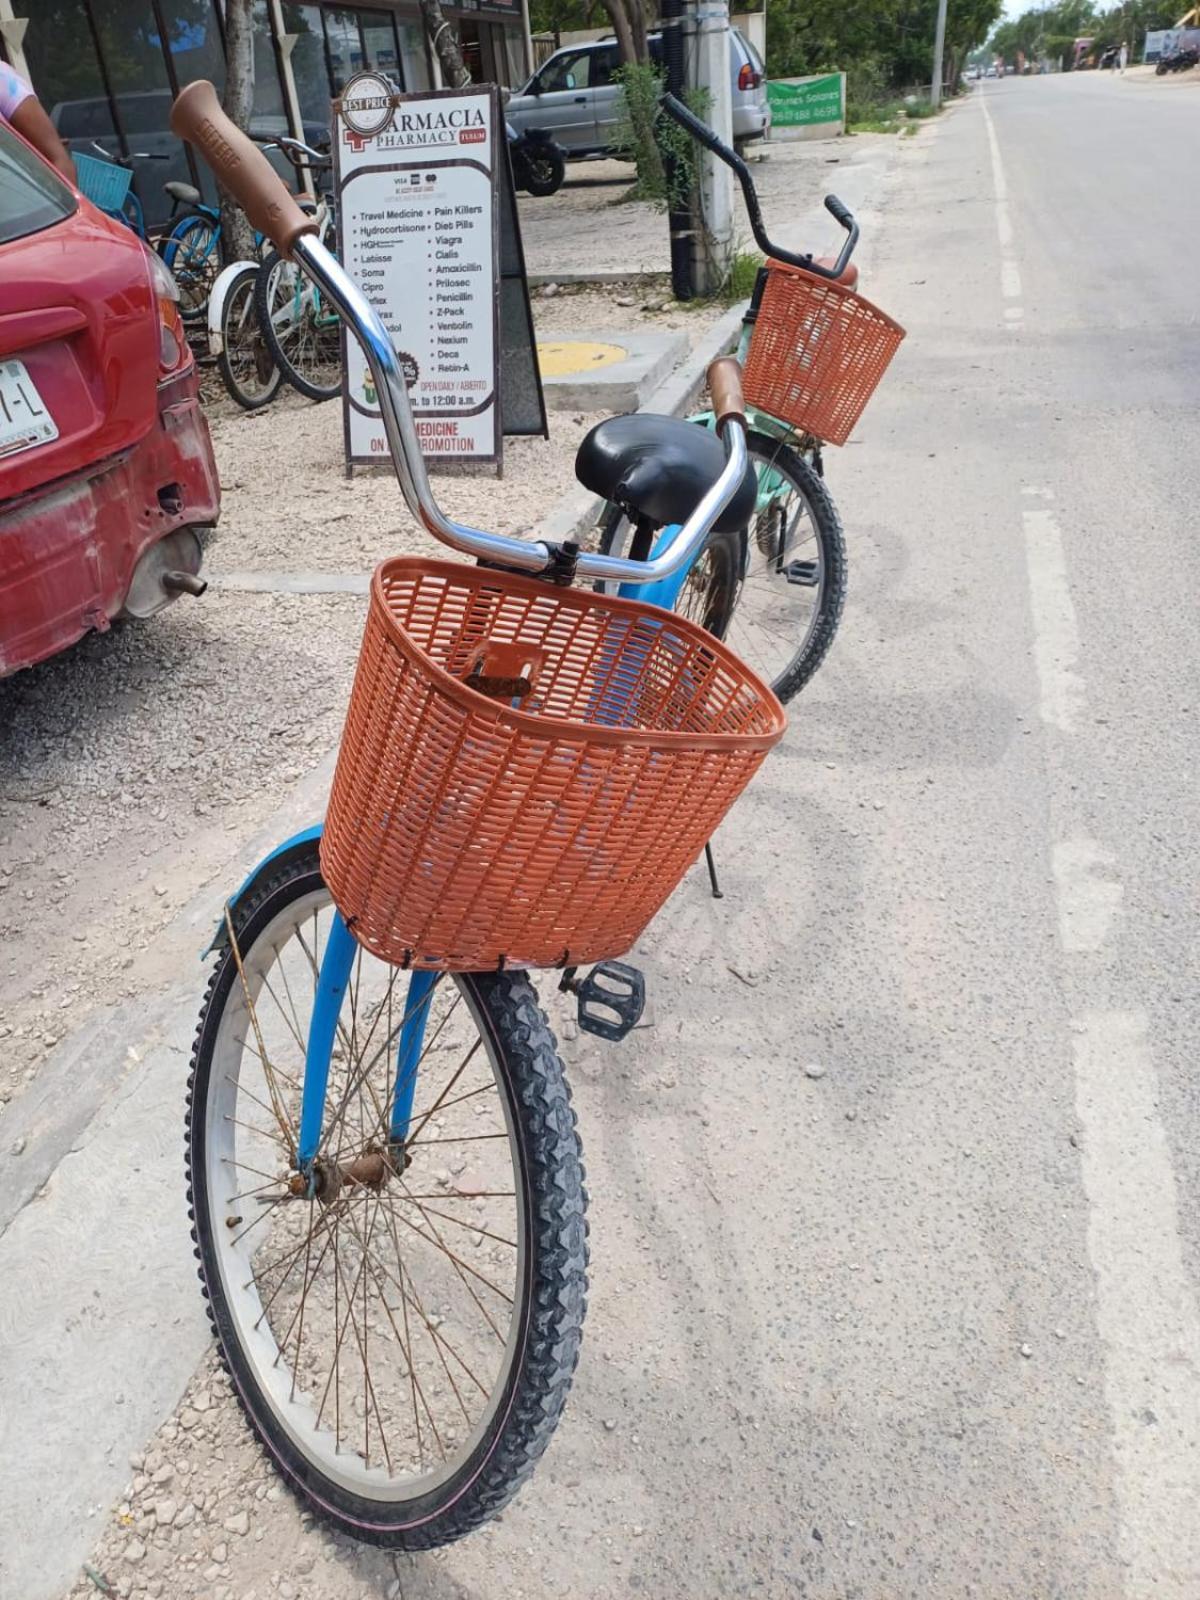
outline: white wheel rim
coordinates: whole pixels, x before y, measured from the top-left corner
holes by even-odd
[[[512,1182],[512,1273],[512,1308],[502,1350],[497,1353],[486,1403],[479,1401],[476,1414],[463,1418],[461,1438],[455,1429],[453,1450],[447,1453],[418,1363],[419,1328],[414,1317],[408,1358],[401,1347],[390,1353],[386,1348],[379,1359],[386,1361],[391,1353],[402,1376],[407,1359],[407,1388],[412,1390],[413,1414],[419,1419],[423,1412],[417,1396],[424,1400],[426,1437],[431,1426],[443,1446],[442,1459],[425,1464],[423,1447],[420,1451],[421,1467],[416,1471],[399,1469],[385,1452],[383,1440],[392,1423],[380,1402],[381,1382],[370,1365],[372,1347],[366,1338],[363,1365],[371,1373],[364,1387],[367,1448],[362,1450],[351,1435],[352,1425],[332,1425],[329,1402],[329,1382],[318,1407],[319,1376],[308,1392],[297,1369],[304,1352],[303,1312],[298,1342],[293,1328],[285,1328],[287,1300],[282,1298],[282,1283],[269,1287],[265,1304],[259,1279],[268,1276],[255,1267],[255,1256],[264,1247],[263,1225],[247,1214],[249,1204],[258,1198],[243,1186],[267,1186],[277,1175],[265,1161],[247,1159],[252,1142],[255,1150],[262,1149],[264,1134],[252,1141],[251,1133],[259,1133],[242,1120],[264,1101],[261,1090],[264,1074],[254,1072],[256,1050],[241,1043],[252,1045],[257,1036],[241,980],[235,975],[214,1043],[205,1116],[205,1180],[212,1237],[212,1244],[222,1295],[235,1326],[238,1343],[269,1411],[290,1439],[297,1451],[329,1480],[356,1495],[385,1504],[403,1503],[434,1492],[446,1484],[472,1455],[493,1424],[501,1401],[507,1389],[524,1321],[523,1297],[526,1278],[526,1238],[524,1197],[519,1179]],[[289,904],[260,935],[251,949],[242,952],[246,982],[260,1026],[271,1004],[271,988],[277,988],[282,967],[267,959],[273,947],[282,952],[294,947],[295,928],[308,926],[314,913],[329,908],[329,894],[323,888]],[[442,979],[434,993],[455,994],[460,998],[446,1005],[447,1012],[458,1005],[473,1024],[482,1043],[473,1053],[489,1069],[496,1086],[496,1099],[503,1112],[504,1150],[510,1153],[513,1147],[512,1115],[496,1063],[491,1040],[468,990],[443,988],[453,980]],[[452,1340],[424,1307],[411,1263],[390,1280],[393,1308],[398,1313],[419,1306],[428,1319],[424,1332],[431,1353],[440,1353],[442,1366],[455,1369],[444,1347],[454,1350]],[[318,1248],[313,1231],[321,1214],[317,1202],[300,1199],[262,1208],[276,1218],[293,1206],[308,1214],[312,1252]],[[431,1215],[453,1221],[463,1208],[459,1196],[437,1196],[440,1206]],[[347,1239],[366,1244],[359,1257],[370,1258],[373,1235],[361,1219]],[[412,1214],[437,1232],[439,1225],[426,1214],[432,1209],[420,1201],[431,1197],[419,1194]],[[472,1288],[466,1272],[478,1271],[461,1256],[454,1273]],[[334,1369],[344,1362],[338,1351],[346,1347],[346,1323],[335,1346]],[[349,1208],[358,1206],[361,1192],[344,1189],[341,1198]],[[484,1095],[484,1089],[474,1089],[459,1102],[450,1099],[446,1109]],[[468,1141],[452,1137],[444,1141],[432,1137],[419,1143],[463,1145]],[[382,1281],[382,1304],[389,1298],[389,1280],[381,1273],[375,1287]],[[334,1276],[349,1290],[350,1268],[343,1277],[336,1261]],[[374,1206],[377,1218],[384,1210],[385,1192],[380,1193]],[[495,1140],[499,1150],[500,1133],[472,1136],[481,1141]],[[396,1388],[396,1371],[388,1370],[389,1395]],[[372,1203],[365,1191],[361,1195],[363,1217]],[[375,1268],[361,1274],[364,1293]],[[517,1176],[510,1155],[507,1164],[511,1182]],[[473,1397],[483,1385],[475,1369]],[[479,1234],[483,1229],[464,1221],[460,1226]],[[376,1433],[376,1459],[372,1460],[371,1433]],[[326,1225],[326,1253],[334,1223]],[[227,1221],[232,1215],[244,1219],[232,1227]],[[387,1433],[396,1449],[400,1434]],[[401,1231],[392,1220],[391,1235],[398,1237]],[[403,1248],[397,1243],[397,1260],[403,1262]],[[498,1317],[492,1332],[504,1331]],[[402,993],[407,991],[407,978],[401,975]],[[384,1051],[384,1057],[394,1061],[394,1051]],[[407,1197],[397,1193],[396,1200],[407,1204]],[[488,1261],[498,1252],[498,1246],[492,1246]],[[459,1397],[460,1410],[471,1410]],[[448,1222],[441,1223],[441,1230],[450,1233]],[[368,1326],[368,1315],[364,1309],[363,1328]],[[486,1291],[479,1287],[475,1292],[482,1298]],[[298,1020],[303,1024],[304,1012],[301,1007]],[[308,1274],[311,1254],[303,1270]],[[418,1088],[417,1116],[421,1114]],[[411,1456],[411,1438],[405,1447]],[[269,1057],[275,1047],[267,1043]],[[374,1410],[375,1428],[369,1421]],[[418,1419],[417,1435],[423,1432]],[[295,1276],[295,1264],[289,1270]]]

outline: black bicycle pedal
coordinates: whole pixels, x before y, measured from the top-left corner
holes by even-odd
[[[605,961],[595,965],[585,978],[579,982],[576,990],[578,1001],[578,1023],[581,1030],[613,1042],[621,1041],[639,1022],[645,1006],[645,981],[642,973],[630,965],[616,961]]]
[[[795,559],[788,563],[784,570],[786,582],[793,585],[811,587],[817,586],[818,580],[818,563],[811,559]]]

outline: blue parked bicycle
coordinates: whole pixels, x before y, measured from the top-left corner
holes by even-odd
[[[530,1473],[558,1422],[578,1357],[586,1296],[586,1202],[578,1137],[561,1059],[529,978],[513,958],[564,969],[559,988],[575,997],[581,1027],[611,1040],[625,1036],[641,1014],[641,975],[611,959],[578,976],[601,918],[617,953],[629,947],[784,728],[772,694],[718,640],[656,608],[580,591],[574,579],[653,585],[690,570],[712,530],[743,527],[754,503],[738,366],[728,358],[709,371],[719,431],[664,417],[618,418],[591,431],[580,461],[611,495],[640,475],[624,499],[674,531],[648,559],[612,557],[480,531],[449,520],[432,496],[399,360],[382,321],[251,144],[223,116],[211,84],[195,83],[176,102],[171,126],[198,146],[248,212],[337,312],[367,357],[400,487],[418,524],[479,564],[396,560],[378,571],[327,827],[307,828],[265,857],[228,901],[195,1044],[187,1105],[186,1151],[193,1238],[218,1345],[251,1426],[297,1496],[342,1532],[389,1548],[422,1549],[459,1537],[498,1512]]]

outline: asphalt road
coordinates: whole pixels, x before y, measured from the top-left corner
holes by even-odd
[[[1193,1600],[1200,1592],[1200,1360],[1196,1040],[1196,601],[1196,263],[1200,256],[1200,96],[1172,86],[1091,76],[992,83],[907,142],[870,193],[844,196],[863,210],[865,288],[910,334],[858,437],[829,467],[850,537],[852,602],[830,660],[794,710],[791,730],[717,843],[726,899],[713,903],[693,872],[641,953],[652,996],[651,1024],[618,1050],[566,1040],[593,1196],[591,1312],[579,1376],[563,1426],[537,1473],[499,1525],[435,1557],[391,1561],[302,1530],[287,1500],[248,1497],[254,1523],[212,1585],[166,1545],[156,1593],[262,1599],[289,1574],[326,1600],[428,1600],[791,1597],[819,1600]],[[189,1457],[190,1491],[252,1473],[242,1445]],[[173,1282],[163,1286],[162,1323],[195,1315]]]
[[[793,1370],[809,1404],[787,1421],[793,1537],[812,1595],[1184,1597],[1200,1593],[1200,1357],[1196,1042],[1197,598],[1195,434],[1200,375],[1193,265],[1200,250],[1200,96],[1150,82],[1089,76],[989,83],[946,119],[892,197],[868,291],[909,327],[908,344],[834,480],[851,532],[854,608],[819,690],[798,713],[797,759],[831,758],[792,823],[814,877],[807,935],[796,947],[798,1016],[837,1026],[833,1089],[855,1125],[812,1146],[795,1138],[793,1291],[805,1297]]]

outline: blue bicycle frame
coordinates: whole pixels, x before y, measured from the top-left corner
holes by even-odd
[[[360,948],[341,915],[335,910],[321,961],[307,1041],[297,1152],[298,1172],[311,1183],[320,1142],[331,1062],[344,1000]],[[390,1141],[399,1145],[407,1138],[433,990],[441,974],[417,970],[410,974],[397,1047],[390,1122]],[[698,556],[677,571],[651,585],[622,584],[619,592],[672,610]],[[230,915],[281,858],[318,840],[322,830],[316,825],[294,836],[268,855],[244,881],[230,903]],[[681,530],[673,524],[661,530],[652,555],[659,555],[669,548]],[[209,949],[219,948],[225,937],[224,923]],[[604,712],[614,708],[597,708],[598,720],[611,720]]]

